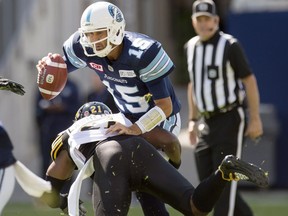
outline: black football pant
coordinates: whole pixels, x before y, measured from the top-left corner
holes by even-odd
[[[208,177],[213,172],[216,170],[225,156],[232,154],[236,156],[241,157],[243,138],[245,127],[245,114],[242,107],[238,107],[227,113],[217,115],[209,119],[204,120],[204,124],[206,124],[206,128],[203,133],[196,148],[195,155],[197,170],[199,175],[199,179],[202,180]],[[252,216],[253,214],[250,208],[237,191],[236,182],[227,184],[227,185],[220,198],[216,204],[214,210],[214,216]]]
[[[147,193],[141,192],[136,192],[136,194],[137,198],[141,205],[142,209],[143,212],[145,216],[169,216],[169,214],[165,207],[165,205],[162,201],[151,195]]]
[[[194,191],[194,188],[189,181],[184,178],[173,166],[168,163],[152,145],[142,138],[135,136],[120,136],[109,138],[114,140],[105,141],[95,147],[94,164],[95,170],[93,184],[93,202],[96,216],[124,216],[128,214],[131,200],[131,192],[136,191],[143,192],[154,196],[186,215],[192,216],[190,203],[190,199]],[[161,215],[156,212],[152,212],[151,216]],[[151,211],[145,215],[150,216]]]

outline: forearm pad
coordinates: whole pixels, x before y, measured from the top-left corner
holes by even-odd
[[[135,122],[138,126],[141,129],[142,133],[148,132],[152,130],[154,128],[160,123],[166,119],[166,115],[165,114],[161,108],[157,106],[155,106],[145,114],[137,121]]]

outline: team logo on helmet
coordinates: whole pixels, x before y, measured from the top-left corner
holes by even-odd
[[[108,10],[110,14],[117,22],[121,22],[123,19],[122,13],[121,12],[118,8],[113,5],[109,5],[108,8]],[[116,12],[116,16],[115,14]]]

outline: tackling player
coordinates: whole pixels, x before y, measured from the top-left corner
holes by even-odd
[[[216,172],[202,182],[195,188],[172,166],[163,158],[155,148],[144,139],[138,136],[122,135],[115,133],[107,133],[108,129],[118,122],[129,127],[132,123],[121,113],[113,114],[105,104],[98,102],[89,102],[80,107],[75,117],[75,123],[66,130],[59,134],[52,145],[51,157],[53,161],[47,171],[47,178],[51,183],[54,189],[54,193],[46,193],[40,198],[53,208],[59,207],[70,215],[85,215],[85,211],[82,205],[78,205],[81,183],[84,178],[89,177],[93,178],[93,195],[94,215],[101,216],[110,215],[127,216],[131,200],[131,191],[137,191],[144,192],[155,196],[187,216],[203,216],[208,214],[217,200],[228,181],[245,179],[265,188],[268,184],[268,177],[262,169],[252,164],[242,161],[231,155],[224,159]],[[79,173],[69,192],[69,196],[60,197],[59,192],[66,181],[70,179],[75,169],[80,169]]]
[[[180,103],[176,96],[170,80],[168,76],[174,70],[174,64],[159,42],[152,38],[146,35],[134,32],[125,31],[125,20],[123,14],[118,7],[108,2],[101,1],[88,6],[82,15],[80,28],[66,40],[63,46],[64,58],[69,72],[88,67],[96,73],[112,95],[118,108],[125,116],[131,120],[133,124],[128,127],[122,124],[118,123],[109,128],[109,131],[121,134],[134,135],[141,135],[158,149],[162,149],[166,154],[173,165],[178,168],[181,162],[181,147],[177,137],[181,129],[180,108]],[[139,200],[142,204],[145,215],[168,215],[163,204],[158,203],[154,198],[146,198],[146,195],[140,194]],[[36,66],[39,72],[44,69],[46,65],[43,57]],[[176,135],[170,139],[166,139],[166,130],[171,132]],[[47,56],[51,57],[52,53]]]

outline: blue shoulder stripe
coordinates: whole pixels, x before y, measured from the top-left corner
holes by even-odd
[[[146,68],[142,69],[139,71],[140,79],[144,82],[148,82],[152,80],[156,79],[161,76],[165,74],[170,71],[171,67],[173,67],[173,63],[170,58],[165,51],[161,48],[158,53],[156,57],[154,59]]]
[[[65,41],[63,47],[67,55],[68,59],[68,60],[74,67],[79,68],[83,68],[87,66],[86,62],[85,62],[79,58],[78,58],[73,49],[73,38],[75,34],[72,34],[69,38],[69,39]]]

